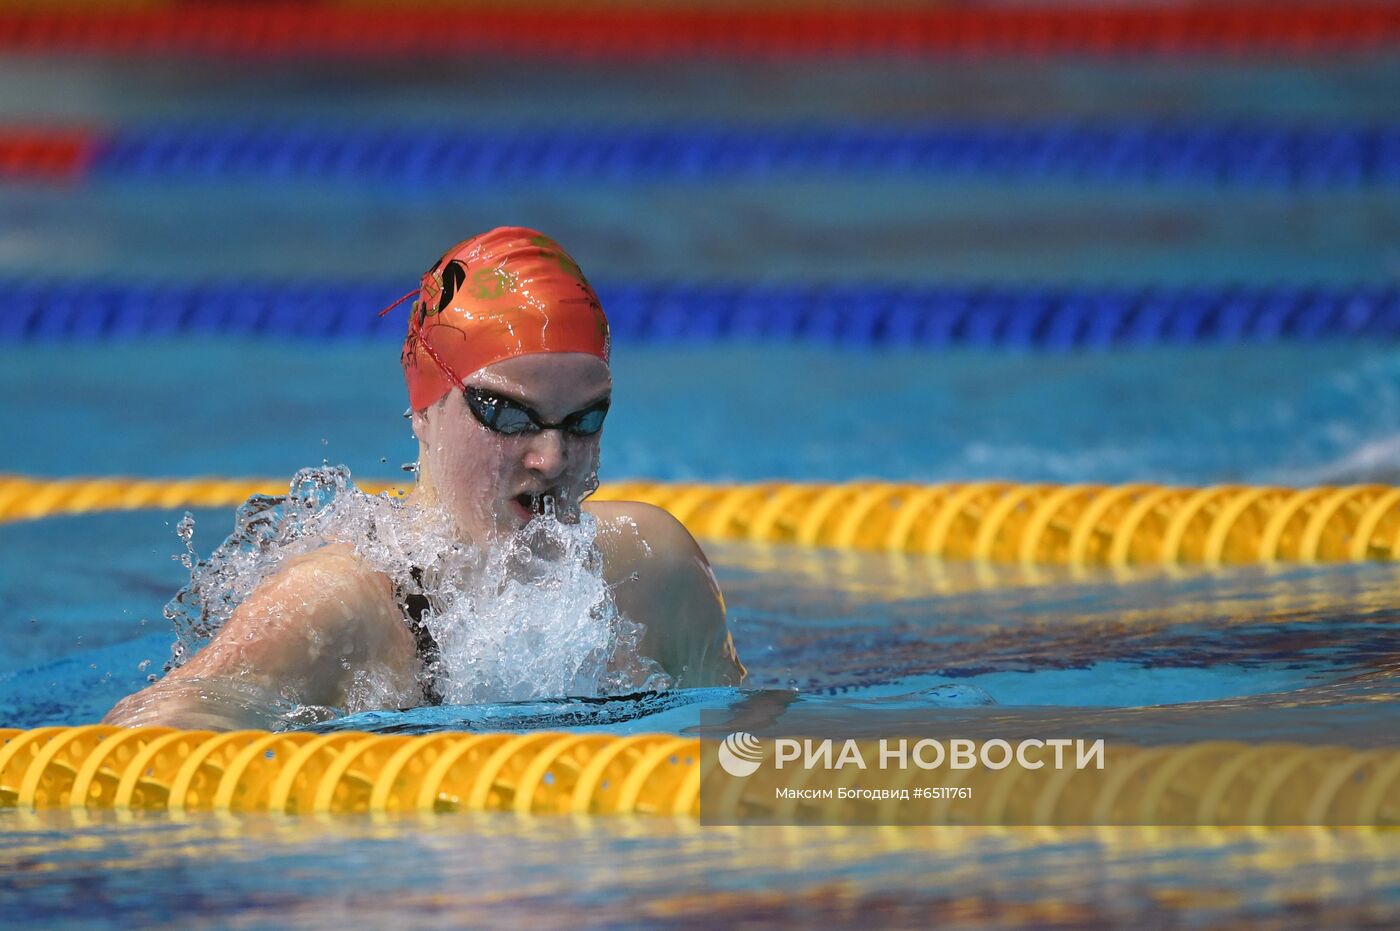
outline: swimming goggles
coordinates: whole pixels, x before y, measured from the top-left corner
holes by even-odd
[[[491,431],[505,435],[515,435],[540,432],[551,429],[558,429],[574,436],[584,437],[596,435],[601,430],[610,406],[610,399],[604,399],[555,423],[544,422],[534,410],[518,402],[483,389],[469,386],[464,391],[466,402],[478,422]]]

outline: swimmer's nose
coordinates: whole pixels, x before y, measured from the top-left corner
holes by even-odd
[[[529,444],[523,462],[526,468],[548,480],[556,478],[563,473],[567,465],[567,455],[565,442],[562,432],[556,429],[546,429],[533,436]]]

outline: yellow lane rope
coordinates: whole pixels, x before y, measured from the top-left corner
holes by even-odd
[[[1064,485],[987,482],[922,485],[867,482],[832,484],[768,483],[745,485],[675,484],[637,481],[604,484],[594,497],[599,500],[638,500],[668,509],[699,538],[870,550],[1019,565],[1150,566],[1389,561],[1400,560],[1400,487],[1381,485],[1324,486],[1300,489],[1237,485],[1195,488],[1152,485]],[[0,475],[0,522],[109,510],[237,506],[253,494],[285,494],[286,482],[251,479],[146,480],[118,478],[52,480]],[[404,487],[386,483],[365,483],[368,493],[402,492]]]
[[[188,731],[96,725],[0,731],[0,808],[49,809],[304,814],[511,811],[521,814],[625,814],[672,816],[718,816],[796,820],[842,815],[841,801],[822,792],[851,782],[850,772],[819,768],[787,776],[770,765],[745,778],[728,777],[717,765],[701,769],[699,740],[657,733],[629,736],[571,733],[390,735]],[[1334,746],[1212,741],[1160,747],[1107,746],[1103,768],[976,767],[936,773],[940,786],[969,790],[962,801],[951,793],[919,807],[903,808],[932,773],[915,767],[862,771],[858,781],[862,790],[880,790],[881,802],[862,815],[897,824],[917,817],[929,823],[1032,824],[1300,824],[1375,826],[1400,824],[1400,749],[1362,750]],[[785,797],[774,788],[799,783],[800,792]],[[879,758],[873,741],[865,758]]]

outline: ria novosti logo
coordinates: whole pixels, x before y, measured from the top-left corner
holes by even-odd
[[[962,770],[978,767],[996,771],[1013,766],[1026,770],[1038,770],[1048,765],[1059,771],[1071,766],[1076,770],[1105,768],[1105,739],[1091,740],[1063,738],[1022,740],[1015,743],[997,737],[980,743],[972,739],[955,738],[944,741],[924,737],[912,743],[904,738],[862,742],[854,740],[775,738],[773,765],[779,771],[791,763],[805,769],[841,770],[849,766],[855,769],[907,769],[911,765],[923,770],[947,769]],[[718,746],[718,759],[724,771],[733,777],[746,777],[755,773],[766,758],[761,741],[749,732],[732,732]],[[1068,751],[1074,749],[1073,762]]]
[[[757,771],[763,759],[763,751],[760,741],[754,736],[746,732],[734,732],[727,736],[718,748],[719,763],[725,772],[734,777],[747,777]]]

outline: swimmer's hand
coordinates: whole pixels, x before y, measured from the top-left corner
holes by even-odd
[[[147,688],[120,701],[104,719],[104,723],[128,726],[155,725],[217,729],[273,727],[298,708],[346,708],[376,697],[380,708],[416,704],[420,696],[415,678],[417,660],[412,636],[404,625],[387,578],[363,565],[348,545],[328,546],[292,560],[248,596],[213,640],[185,664]],[[368,696],[356,694],[371,679],[384,695]]]

